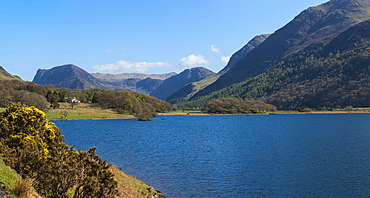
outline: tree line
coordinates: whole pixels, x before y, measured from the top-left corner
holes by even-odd
[[[159,112],[166,112],[173,109],[173,105],[164,101],[158,99],[154,97],[130,91],[115,91],[103,89],[76,89],[58,88],[48,85],[45,86],[30,82],[15,80],[4,80],[0,82],[0,107],[6,107],[13,103],[20,103],[29,106],[34,106],[40,109],[57,108],[59,107],[59,103],[66,102],[66,98],[75,98],[84,103],[93,103],[104,108],[111,108],[122,113],[127,112],[138,117],[153,117]]]

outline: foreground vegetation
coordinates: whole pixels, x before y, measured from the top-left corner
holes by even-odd
[[[130,191],[122,190],[122,185],[137,192],[143,197],[148,197],[155,194],[160,195],[156,190],[132,177],[127,179],[122,172],[119,176],[114,176],[113,172],[119,173],[118,169],[108,164],[96,154],[96,147],[92,147],[87,151],[78,151],[64,143],[64,137],[56,126],[47,119],[45,113],[34,107],[28,107],[20,105],[12,105],[4,111],[0,113],[0,152],[3,156],[0,160],[0,181],[4,182],[9,194],[14,194],[14,189],[19,186],[18,181],[23,181],[30,187],[27,189],[35,189],[42,197],[116,197],[123,193],[132,195]],[[31,197],[28,195],[15,195],[19,197]],[[4,161],[7,166],[4,166]],[[10,167],[16,171],[11,170]]]
[[[45,197],[65,197],[70,193],[75,197],[114,197],[117,192],[117,183],[113,178],[113,174],[108,170],[109,165],[96,154],[96,148],[91,148],[87,151],[78,151],[64,143],[64,137],[55,125],[47,120],[45,113],[34,107],[29,107],[13,105],[0,114],[0,143],[1,141],[0,153],[4,154],[6,164],[15,170],[25,179],[29,179],[33,180],[33,186],[39,194]]]

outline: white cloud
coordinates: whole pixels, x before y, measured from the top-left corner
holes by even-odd
[[[229,55],[228,57],[222,56],[220,62],[226,64],[229,62],[231,57]]]
[[[107,48],[106,53],[110,53],[114,50],[111,49],[108,49]]]
[[[220,49],[215,47],[213,44],[211,47],[211,51],[216,52],[214,53],[219,53],[220,51]]]
[[[207,60],[206,60],[204,56],[199,54],[199,55],[192,54],[187,57],[180,59],[180,66],[185,68],[189,68],[194,66],[203,65],[208,65],[211,63]]]
[[[150,68],[161,67],[168,67],[172,66],[171,64],[163,62],[150,63],[144,62],[131,62],[123,60],[121,60],[116,63],[110,63],[102,65],[96,65],[91,68],[96,72],[107,72],[111,73],[128,72],[144,72],[148,71]]]

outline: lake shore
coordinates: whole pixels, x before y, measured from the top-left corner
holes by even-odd
[[[370,110],[357,110],[353,111],[315,111],[307,112],[289,111],[280,111],[262,114],[238,114],[241,115],[270,115],[289,114],[337,114],[356,113],[370,113]],[[164,113],[158,113],[158,115],[200,115],[239,115],[237,114],[212,114],[197,112],[168,112]]]

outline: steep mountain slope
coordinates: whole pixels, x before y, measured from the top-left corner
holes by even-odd
[[[13,75],[9,73],[1,66],[0,67],[0,80],[23,80],[20,77]]]
[[[257,35],[244,46],[232,55],[229,62],[227,64],[218,74],[222,75],[229,71],[232,68],[240,61],[244,58],[255,48],[264,42],[271,34],[263,34],[261,35]]]
[[[370,1],[366,0],[331,0],[330,2],[314,7],[309,8],[301,13],[285,26],[277,31],[269,37],[260,45],[254,49],[245,57],[241,60],[232,68],[212,84],[195,94],[191,99],[199,97],[221,89],[235,83],[239,83],[264,73],[268,68],[280,61],[284,57],[298,52],[311,45],[318,45],[329,41],[350,27],[364,20],[370,19],[369,9],[370,5]]]
[[[276,106],[280,109],[293,109],[309,107],[310,108],[325,109],[342,108],[347,106],[360,107],[366,107],[370,106],[370,83],[369,79],[370,73],[370,19],[354,26],[343,32],[329,42],[320,45],[312,46],[306,48],[297,53],[292,54],[285,57],[275,64],[270,66],[264,73],[241,83],[234,84],[211,94],[199,98],[191,103],[201,105],[211,98],[234,97],[238,97],[257,98],[262,99]]]
[[[201,67],[197,67],[195,68],[187,69],[182,72],[179,74],[171,77],[165,80],[162,85],[161,85],[150,94],[151,95],[163,100],[166,100],[168,96],[169,96],[178,90],[185,85],[190,83],[199,81],[208,77],[215,74],[215,73],[205,68]]]
[[[67,64],[69,65],[58,66],[51,69],[39,69],[34,77],[33,82],[42,85],[52,85],[55,87],[59,88],[61,87],[75,89],[81,89],[102,88],[106,88],[103,82],[93,76],[84,70],[72,64]]]
[[[262,34],[264,35],[260,35],[256,36],[251,40],[244,46],[239,50],[231,56],[230,60],[226,66],[219,72],[200,81],[192,83],[190,83],[184,86],[174,93],[167,98],[167,101],[169,101],[172,103],[177,103],[190,98],[196,94],[198,92],[216,81],[220,76],[224,74],[228,71],[233,67],[251,51],[265,41],[271,34]]]

